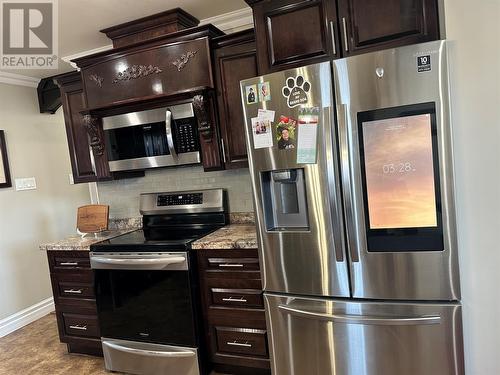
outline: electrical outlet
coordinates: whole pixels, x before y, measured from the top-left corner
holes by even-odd
[[[30,177],[28,178],[19,178],[15,179],[16,192],[17,191],[32,190],[36,190],[37,186],[35,177]]]

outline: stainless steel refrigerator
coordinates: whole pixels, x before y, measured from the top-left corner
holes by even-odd
[[[246,122],[246,136],[253,187],[271,360],[273,375],[431,375],[464,374],[461,309],[453,185],[453,174],[446,41],[439,41],[367,54],[289,70],[242,81],[241,91]]]

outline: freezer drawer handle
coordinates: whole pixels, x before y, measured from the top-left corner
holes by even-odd
[[[86,331],[87,330],[87,326],[74,325],[70,325],[69,328],[73,329],[78,330]]]
[[[365,316],[342,314],[333,314],[313,312],[290,307],[285,305],[279,305],[278,308],[282,311],[292,315],[307,318],[323,320],[328,320],[337,323],[371,325],[420,325],[439,324],[442,317],[434,315],[411,317],[405,316],[388,318],[376,316]]]
[[[222,301],[229,302],[247,302],[247,299],[241,298],[228,297],[229,298],[223,298]]]
[[[76,289],[64,289],[63,291],[64,293],[73,294],[82,294],[82,289],[74,290]]]
[[[247,343],[249,342],[241,343],[240,343],[235,340],[236,341],[231,342],[227,342],[226,344],[232,346],[246,347],[251,348],[252,346],[252,344]]]
[[[234,264],[226,263],[224,264],[219,264],[219,267],[228,267],[241,268],[245,266],[242,264]]]
[[[118,344],[107,342],[103,342],[103,346],[107,346],[111,348],[122,352],[147,356],[152,357],[192,357],[197,355],[194,351],[186,351],[178,352],[174,351],[172,352],[149,350],[137,349],[123,346]]]

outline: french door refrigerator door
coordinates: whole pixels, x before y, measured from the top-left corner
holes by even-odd
[[[413,300],[460,300],[460,294],[453,186],[453,174],[446,46],[444,40],[362,55],[333,62],[336,97],[344,204],[350,261],[351,286],[354,298]]]
[[[253,187],[261,265],[264,289],[268,291],[324,296],[349,296],[349,282],[345,251],[339,175],[334,123],[334,113],[330,62],[308,66],[242,81],[241,88],[246,124],[247,146]]]
[[[433,304],[417,303],[359,302],[321,298],[288,297],[265,293],[265,301],[269,335],[269,344],[272,359],[273,374],[312,375],[464,375],[461,317],[461,306],[456,303],[439,303]]]

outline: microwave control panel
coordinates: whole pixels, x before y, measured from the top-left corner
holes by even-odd
[[[203,193],[188,193],[186,194],[177,194],[159,195],[157,199],[157,207],[172,206],[182,205],[199,204],[203,204]]]
[[[195,122],[176,122],[177,135],[177,150],[179,153],[194,152],[199,151],[199,141]]]

